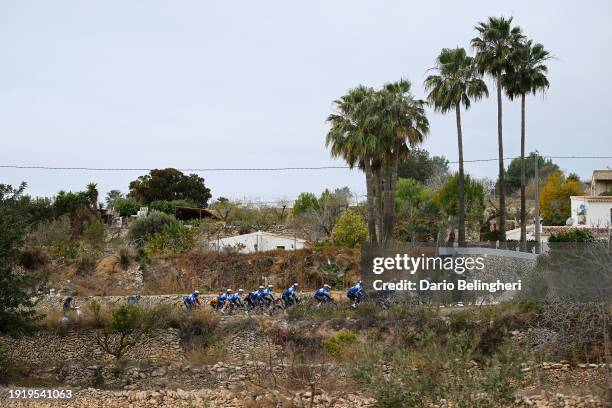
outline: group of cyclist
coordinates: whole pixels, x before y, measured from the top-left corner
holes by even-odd
[[[260,286],[257,290],[250,292],[243,297],[244,293],[244,289],[239,289],[235,292],[229,288],[218,296],[214,296],[209,300],[212,307],[225,313],[226,311],[244,307],[249,311],[258,308],[268,308],[282,300],[282,307],[286,309],[299,302],[298,291],[298,283],[295,283],[283,291],[280,298],[275,298],[273,285],[264,286]],[[354,307],[361,302],[366,294],[362,282],[360,281],[347,290],[347,296],[351,303],[351,307]],[[319,305],[327,303],[335,303],[330,293],[331,285],[325,284],[314,292],[314,298]],[[200,291],[196,290],[191,294],[183,297],[183,303],[188,310],[201,305]]]

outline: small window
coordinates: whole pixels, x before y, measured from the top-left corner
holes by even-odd
[[[285,249],[285,246],[278,246],[275,248],[280,249]]]

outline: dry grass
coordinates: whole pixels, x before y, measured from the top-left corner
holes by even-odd
[[[224,346],[222,342],[217,342],[207,347],[193,346],[187,349],[185,355],[187,360],[191,363],[205,365],[210,365],[225,360],[226,356],[226,352]]]

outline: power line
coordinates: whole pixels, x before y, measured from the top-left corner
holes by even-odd
[[[346,166],[305,166],[301,167],[273,167],[251,168],[177,168],[177,170],[185,172],[229,172],[252,171],[302,171],[319,170],[342,169],[349,169],[352,167]],[[46,170],[57,171],[65,170],[70,171],[150,171],[155,168],[126,168],[94,167],[70,167],[66,166],[62,167],[35,165],[0,165],[0,168],[21,169]],[[612,159],[612,156],[539,156],[548,159]],[[464,163],[491,162],[500,160],[497,158],[487,158],[485,159],[478,159],[464,160]],[[521,157],[505,157],[504,161],[517,159]],[[459,161],[448,161],[449,164],[457,164]]]

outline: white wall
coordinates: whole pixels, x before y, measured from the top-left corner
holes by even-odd
[[[213,249],[222,249],[225,247],[236,247],[237,243],[244,247],[240,249],[240,253],[247,253],[259,251],[266,251],[278,249],[292,250],[304,248],[305,241],[300,239],[295,239],[287,237],[279,236],[258,231],[258,232],[220,239],[217,241],[212,241],[210,244]]]
[[[574,220],[574,225],[585,225],[591,227],[604,228],[609,226],[611,222],[611,217],[612,201],[591,201],[584,197],[571,197],[571,216]],[[581,205],[584,205],[586,210],[586,214],[584,218],[585,223],[580,223],[580,217],[578,214]]]

